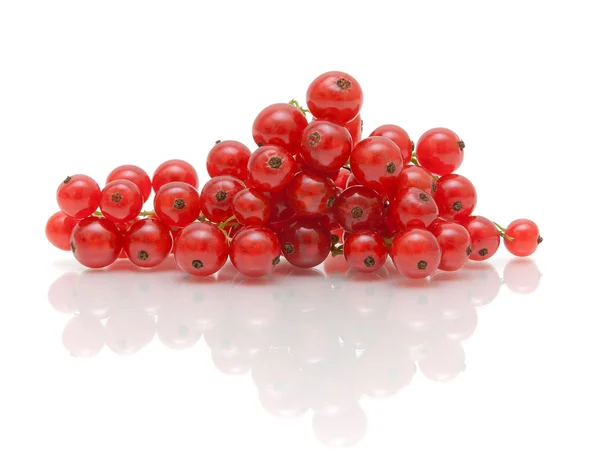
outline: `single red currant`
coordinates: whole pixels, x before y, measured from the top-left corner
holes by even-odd
[[[396,226],[428,228],[438,217],[438,209],[435,201],[432,196],[424,191],[417,188],[409,188],[400,192],[390,204],[393,209],[391,218],[397,218]]]
[[[235,196],[232,201],[233,213],[240,224],[245,225],[254,225],[259,226],[268,222],[271,211],[271,205],[268,197],[264,194],[254,189],[241,189]]]
[[[288,203],[295,213],[301,216],[316,216],[323,213],[334,205],[337,190],[332,180],[328,178],[324,178],[311,172],[300,172],[294,176],[287,188],[287,195]]]
[[[347,187],[348,180],[351,173],[348,169],[344,168],[340,168],[334,180],[334,183],[337,188],[344,189]]]
[[[439,211],[440,217],[447,220],[457,220],[469,216],[475,208],[477,201],[477,195],[474,185],[466,177],[456,174],[450,174],[440,177],[436,182],[436,191],[434,195]]]
[[[463,267],[468,260],[472,252],[471,242],[469,233],[465,227],[457,223],[447,222],[440,222],[432,226],[431,231],[436,237],[441,248],[441,259],[439,269],[446,271],[455,271]]]
[[[97,209],[100,204],[101,198],[101,191],[96,181],[87,175],[79,174],[67,177],[59,186],[56,195],[58,205],[61,211],[73,218],[81,219],[89,216]]]
[[[432,233],[426,230],[418,228],[414,228],[400,234],[394,238],[390,251],[390,255],[397,270],[405,277],[415,279],[424,278],[433,274],[439,266],[441,259],[441,249],[437,239]]]
[[[186,161],[174,159],[165,162],[158,166],[153,175],[152,182],[152,186],[155,192],[157,192],[164,185],[171,182],[185,182],[195,188],[198,188],[198,176],[194,167]]]
[[[292,155],[284,149],[280,147],[267,145],[259,148],[253,152],[248,163],[248,173],[254,187],[260,191],[272,192],[281,190],[287,186],[292,179],[297,170],[297,165]]]
[[[302,133],[308,122],[303,113],[296,107],[290,104],[282,103],[276,103],[264,108],[257,116],[254,121],[252,129],[253,139],[259,147],[266,145],[272,145],[281,147],[293,154],[299,152]]]
[[[246,181],[248,175],[247,166],[251,153],[248,147],[240,142],[231,140],[219,141],[209,151],[206,162],[207,172],[211,178],[219,176],[232,176],[241,180]]]
[[[301,268],[312,268],[322,263],[330,253],[331,243],[330,233],[318,221],[306,219],[298,219],[281,232],[280,237],[280,241],[283,254],[287,261],[294,266]]]
[[[368,137],[357,144],[352,151],[350,158],[350,167],[352,172],[360,183],[374,189],[383,195],[390,195],[397,189],[400,175],[403,167],[403,161],[401,152],[397,145],[390,139],[383,137]]]
[[[104,218],[98,218],[92,216],[84,219],[77,223],[71,234],[70,243],[71,251],[78,262],[89,268],[102,268],[110,265],[118,258],[123,246],[123,237],[116,225],[112,222]]]
[[[511,223],[506,229],[505,234],[514,240],[504,239],[504,244],[508,251],[515,256],[524,257],[532,255],[536,250],[538,246],[543,240],[540,234],[538,226],[533,221],[526,219],[517,219]]]
[[[173,244],[173,238],[169,227],[156,218],[147,218],[136,221],[125,234],[123,247],[130,261],[137,266],[147,268],[153,267],[157,266],[163,262],[171,252]]]
[[[385,137],[391,140],[399,147],[403,161],[403,165],[407,166],[411,161],[414,144],[411,140],[407,132],[402,128],[396,125],[391,124],[387,124],[377,127],[370,135],[370,137],[379,136]]]
[[[383,212],[384,210],[382,198],[377,192],[364,186],[353,186],[343,191],[334,202],[334,214],[341,227],[346,231],[351,232],[362,230],[377,230],[383,225]]]
[[[349,266],[357,271],[368,273],[377,271],[383,266],[387,258],[387,249],[383,237],[374,231],[365,231],[352,233],[347,237],[344,243],[344,256]]]
[[[347,123],[353,119],[359,114],[363,101],[363,93],[361,87],[354,77],[344,72],[332,71],[318,76],[309,86],[306,95],[306,99],[308,108],[313,116],[317,118],[334,122],[341,124]]]
[[[245,189],[245,185],[242,181],[231,176],[219,176],[210,179],[204,186],[200,195],[201,206],[201,210],[204,216],[215,223],[223,222],[233,214],[233,199],[241,190]]]
[[[414,165],[407,165],[402,171],[399,178],[397,191],[399,192],[408,188],[414,187],[422,190],[433,196],[437,190],[435,177],[432,174],[422,167]]]
[[[56,247],[61,250],[67,251],[71,250],[70,241],[71,232],[79,220],[68,216],[63,211],[58,211],[51,216],[47,221],[45,229],[45,233],[48,241]]]
[[[349,159],[353,144],[351,135],[346,128],[337,124],[327,121],[318,120],[310,123],[303,131],[301,144],[300,155],[308,166],[315,171],[327,174],[336,173]]]
[[[132,221],[141,212],[144,201],[143,195],[137,186],[133,182],[123,179],[119,179],[110,182],[103,188],[100,205],[100,209],[104,217],[116,223]]]
[[[249,226],[236,233],[231,242],[230,251],[230,259],[235,268],[242,274],[249,277],[261,277],[269,275],[274,267],[278,264],[280,260],[281,247],[278,239],[276,235],[272,230],[262,227]]]
[[[213,274],[220,270],[226,263],[229,251],[226,236],[217,226],[211,223],[199,222],[194,222],[180,230],[174,245],[174,257],[177,264],[182,271],[195,276],[208,276]]]
[[[200,216],[201,204],[200,197],[196,189],[190,184],[183,182],[171,182],[162,186],[155,195],[154,202],[154,207],[156,215],[161,221],[171,227],[183,227],[195,221]]]
[[[363,121],[361,117],[360,112],[355,118],[348,122],[342,125],[349,131],[353,142],[352,145],[354,146],[362,140],[363,126]]]
[[[459,221],[467,230],[471,238],[471,242],[472,252],[469,257],[472,260],[480,261],[488,259],[495,254],[498,249],[500,242],[500,233],[492,221],[482,216],[470,216]]]
[[[146,171],[139,167],[134,165],[122,165],[112,170],[109,174],[106,180],[106,184],[107,184],[115,180],[128,180],[134,183],[139,189],[142,194],[145,203],[148,199],[152,190],[152,183],[149,176]]]
[[[446,128],[433,128],[424,133],[419,139],[416,146],[416,156],[420,165],[432,173],[442,175],[450,174],[459,168],[463,160],[465,144],[454,132]]]

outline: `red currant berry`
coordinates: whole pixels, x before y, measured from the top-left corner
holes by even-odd
[[[440,177],[436,182],[436,191],[434,195],[439,211],[440,217],[447,220],[455,220],[469,216],[473,211],[477,202],[477,195],[474,185],[466,177],[456,174],[450,174]]]
[[[393,241],[390,251],[390,255],[397,270],[405,277],[415,279],[424,278],[433,274],[439,266],[441,258],[441,249],[437,239],[431,232],[418,228],[413,228],[396,236]]]
[[[283,254],[287,261],[294,266],[301,268],[311,268],[320,264],[326,259],[330,252],[331,244],[330,232],[316,221],[305,219],[300,219],[295,221],[280,233],[280,241]]]
[[[304,130],[302,136],[300,155],[308,167],[317,172],[329,174],[336,173],[340,168],[346,164],[352,150],[352,139],[348,130],[344,127],[328,121],[317,120],[310,123]]]
[[[106,180],[106,184],[107,184],[115,180],[128,180],[134,183],[139,189],[142,194],[145,203],[148,199],[152,190],[152,183],[148,174],[140,167],[133,165],[123,165],[116,168],[110,172]]]
[[[350,174],[346,183],[346,187],[344,188],[349,188],[353,186],[362,186],[361,184],[356,178],[354,174],[350,173]]]
[[[342,125],[349,131],[352,139],[352,144],[353,146],[360,142],[362,138],[363,128],[363,121],[361,117],[360,112],[355,118],[348,122]]]
[[[368,137],[357,144],[352,151],[350,158],[350,167],[357,180],[364,185],[374,189],[383,195],[388,195],[397,189],[400,174],[403,168],[403,161],[401,152],[397,145],[390,139],[383,137]]]
[[[271,193],[263,193],[270,200],[270,210],[269,223],[277,223],[287,221],[295,216],[293,209],[288,205],[287,194],[285,190]]]
[[[233,208],[233,213],[240,224],[245,225],[255,225],[259,226],[268,222],[271,210],[271,205],[269,200],[266,195],[254,189],[243,189],[236,194],[232,202]]]
[[[343,72],[331,71],[323,74],[319,76],[310,84],[306,94],[306,99],[308,108],[313,116],[317,118],[334,122],[341,124],[347,123],[353,119],[359,114],[363,101],[363,93],[361,87],[354,77]]]
[[[533,221],[526,219],[519,219],[512,222],[506,229],[505,234],[513,239],[512,241],[508,239],[504,239],[504,244],[508,251],[515,256],[524,257],[532,255],[536,250],[538,246],[543,240],[540,234],[538,226]]]
[[[450,174],[459,168],[463,160],[465,144],[453,131],[445,128],[433,128],[424,133],[419,139],[416,146],[416,156],[420,165],[432,173],[442,175]]]
[[[287,196],[289,204],[296,214],[303,216],[315,216],[323,213],[334,205],[336,193],[337,190],[332,180],[328,178],[324,178],[310,172],[300,172],[294,176],[287,188]]]
[[[266,145],[272,145],[281,147],[295,155],[299,151],[300,147],[302,133],[308,122],[302,111],[290,104],[282,103],[276,103],[264,108],[257,116],[254,121],[252,129],[253,139],[259,147]]]
[[[89,268],[102,268],[110,265],[118,258],[123,246],[123,237],[115,224],[105,218],[87,217],[79,222],[74,228],[71,234],[70,243],[71,251],[78,262]]]
[[[340,228],[340,226],[335,216],[334,210],[333,206],[327,208],[323,214],[318,218],[319,223],[326,229],[330,231]],[[334,194],[334,199],[337,199],[343,190],[336,187]]]
[[[261,227],[249,226],[239,231],[233,238],[231,242],[230,253],[230,259],[235,268],[242,274],[249,277],[261,277],[270,274],[274,266],[278,264],[280,260],[281,247],[278,239],[275,233],[267,228]]]
[[[67,215],[73,218],[81,219],[89,216],[97,209],[100,204],[101,198],[101,191],[97,182],[87,175],[79,174],[68,177],[61,183],[57,190],[56,197],[59,208]]]
[[[245,145],[240,142],[231,140],[218,141],[209,152],[206,161],[207,172],[211,178],[219,176],[232,176],[244,181],[247,179],[247,166],[251,152]]]
[[[170,228],[159,220],[154,218],[145,218],[137,221],[132,225],[124,236],[124,240],[123,247],[130,261],[137,266],[147,268],[153,267],[157,266],[163,262],[171,252],[173,244],[173,238],[171,234]]]
[[[377,127],[370,135],[370,137],[379,136],[385,137],[391,140],[399,147],[402,157],[404,166],[410,164],[414,147],[414,145],[406,131],[402,128],[396,125],[391,124],[388,124]]]
[[[116,223],[132,221],[141,212],[144,201],[142,194],[138,187],[133,182],[123,179],[118,179],[107,184],[102,191],[102,195],[100,205],[100,209],[104,217]]]
[[[334,202],[334,214],[341,227],[348,232],[353,232],[361,230],[377,230],[383,225],[383,213],[384,209],[381,196],[375,191],[369,188],[362,186],[353,186],[343,191]]]
[[[414,165],[407,165],[402,171],[399,179],[397,191],[401,191],[408,188],[413,187],[420,189],[431,195],[434,195],[437,189],[436,184],[436,180],[433,175],[422,167]]]
[[[204,216],[210,220],[217,223],[222,222],[233,215],[233,199],[241,190],[245,189],[245,185],[242,181],[231,176],[219,176],[211,179],[205,184],[200,195],[201,206],[201,210]]]
[[[253,152],[248,163],[248,173],[254,187],[260,191],[272,192],[281,190],[287,186],[292,179],[297,170],[297,165],[292,155],[280,147],[271,145],[260,147]]]
[[[435,201],[431,195],[417,188],[409,188],[400,192],[390,204],[392,214],[392,218],[397,218],[396,226],[428,228],[438,217],[438,209]]]
[[[70,241],[71,232],[79,220],[68,216],[63,211],[58,211],[51,216],[47,221],[45,229],[45,233],[48,241],[56,247],[61,250],[67,251],[71,250]]]
[[[334,180],[334,183],[337,188],[344,189],[347,187],[348,180],[351,173],[348,169],[344,168],[340,168]]]
[[[471,238],[471,242],[472,252],[469,257],[472,260],[480,261],[488,259],[497,252],[500,242],[500,235],[497,228],[491,220],[481,216],[470,216],[459,221],[467,230]]]
[[[175,242],[174,253],[174,257],[177,264],[182,271],[195,276],[208,276],[213,274],[220,270],[227,261],[228,253],[228,248],[227,239],[224,233],[214,224],[202,222],[194,222],[179,231],[178,237]]]
[[[195,221],[200,216],[201,202],[197,190],[190,184],[183,182],[171,182],[162,186],[155,195],[154,202],[154,207],[156,215],[161,221],[171,227],[183,227]]]
[[[383,266],[387,258],[387,249],[383,237],[374,231],[361,232],[351,233],[346,239],[344,243],[344,256],[349,266],[357,271],[368,273],[377,271]]]
[[[445,222],[441,222],[434,225],[431,230],[441,247],[441,259],[439,269],[446,271],[455,271],[463,267],[467,262],[472,251],[470,236],[466,228],[457,223]]]
[[[173,182],[182,182],[187,183],[196,189],[198,186],[198,176],[194,167],[186,161],[174,159],[175,160],[169,160],[158,166],[153,175],[152,182],[152,187],[156,193],[165,184]]]

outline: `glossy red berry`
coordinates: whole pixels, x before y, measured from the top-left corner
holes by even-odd
[[[361,87],[354,77],[344,72],[332,71],[319,75],[309,86],[306,95],[307,106],[313,116],[317,118],[343,124],[348,122],[355,118],[359,113],[363,102],[363,93]]]
[[[377,192],[364,186],[353,186],[343,191],[334,202],[334,214],[341,227],[348,232],[353,232],[361,230],[377,230],[383,225],[383,212],[384,210],[382,198]]]
[[[148,199],[152,190],[152,183],[149,176],[146,171],[139,167],[134,165],[122,165],[112,170],[109,174],[106,180],[106,184],[115,180],[128,180],[134,183],[139,189],[142,194],[145,203]]]
[[[392,194],[397,189],[399,181],[399,177],[403,168],[403,161],[401,152],[397,145],[390,139],[383,137],[368,137],[357,144],[352,151],[350,158],[350,167],[357,180],[362,184],[374,189],[384,196]]]
[[[264,108],[257,116],[254,121],[252,129],[253,139],[259,147],[266,145],[272,145],[281,147],[292,154],[296,154],[300,148],[301,139],[302,133],[308,122],[303,113],[296,107],[290,104],[282,103],[276,103]]]
[[[387,249],[383,237],[374,231],[365,231],[352,233],[348,236],[344,242],[344,256],[349,266],[357,271],[366,273],[378,271],[384,265],[387,258]]]
[[[472,251],[470,236],[466,228],[457,223],[447,222],[439,222],[432,227],[431,231],[437,239],[441,249],[441,259],[439,269],[446,271],[455,271],[463,267],[467,262]]]
[[[402,171],[399,178],[397,192],[413,187],[420,189],[433,196],[437,190],[435,177],[431,173],[422,167],[414,165],[407,165]]]
[[[81,219],[90,215],[97,209],[100,204],[101,198],[101,191],[99,186],[95,180],[88,176],[83,174],[77,174],[68,177],[60,184],[57,190],[56,197],[59,208],[67,215],[73,218]]]
[[[334,180],[334,183],[337,188],[344,189],[347,187],[348,179],[350,177],[351,173],[348,169],[344,168],[340,168]]]
[[[273,192],[281,190],[287,186],[292,179],[297,170],[297,166],[293,156],[281,147],[268,145],[260,147],[252,153],[248,165],[248,173],[254,188],[260,191]]]
[[[492,221],[482,216],[470,216],[458,221],[468,230],[471,240],[472,252],[469,257],[472,260],[480,261],[488,259],[497,252],[500,242],[500,235],[498,230]]]
[[[446,128],[433,128],[424,133],[419,139],[416,146],[416,156],[420,165],[432,173],[440,175],[444,175],[452,173],[459,168],[463,160],[465,144],[454,132]]]
[[[226,140],[217,142],[208,153],[206,162],[207,172],[211,178],[219,176],[232,176],[241,180],[246,181],[248,175],[247,166],[251,153],[250,149],[240,142],[232,140]]]
[[[213,274],[220,270],[226,263],[229,251],[226,236],[217,226],[211,223],[201,222],[194,222],[180,230],[174,245],[174,257],[179,268],[183,271],[191,275],[198,276],[208,276]]]
[[[245,185],[242,181],[231,176],[219,176],[210,179],[204,186],[200,195],[201,207],[201,211],[206,218],[215,223],[219,223],[224,221],[233,215],[233,199],[241,190],[245,189]]]
[[[87,217],[79,222],[74,228],[71,234],[70,243],[71,251],[78,262],[89,268],[102,268],[110,265],[118,258],[123,246],[123,237],[115,224],[105,218]]]
[[[276,235],[272,230],[262,227],[249,226],[236,233],[231,242],[230,251],[230,259],[235,268],[242,274],[249,277],[261,277],[269,275],[274,267],[279,263],[281,250],[280,244]]]
[[[173,182],[185,182],[195,188],[198,188],[198,177],[197,172],[191,164],[183,160],[172,159],[165,162],[158,166],[153,175],[152,180],[152,187],[156,193],[165,184]]]
[[[330,253],[331,243],[330,233],[318,221],[305,219],[300,219],[295,221],[280,233],[280,241],[283,254],[287,261],[294,266],[301,268],[312,268],[322,263]]]
[[[318,222],[326,229],[330,231],[340,228],[340,226],[335,216],[333,205],[332,207],[327,207],[325,211],[317,218]],[[343,189],[336,187],[334,193],[334,199],[337,199],[343,190]]]
[[[265,192],[264,195],[270,200],[270,210],[269,223],[275,223],[284,222],[289,220],[296,215],[288,203],[286,190],[270,193]]]
[[[363,126],[363,122],[360,112],[355,118],[348,122],[342,125],[349,131],[352,139],[352,144],[353,146],[362,140]]]
[[[377,136],[385,137],[391,140],[399,147],[402,157],[404,166],[410,164],[414,147],[414,144],[405,130],[399,126],[391,124],[387,124],[377,127],[370,135],[370,137]]]
[[[45,233],[48,241],[56,247],[61,250],[67,251],[71,250],[70,241],[71,232],[79,220],[68,216],[63,211],[57,211],[47,221],[45,228]]]
[[[154,202],[154,207],[156,215],[162,222],[171,227],[183,227],[193,222],[199,217],[201,205],[200,197],[196,189],[190,184],[183,182],[171,182],[162,186],[155,195]]]
[[[254,225],[258,226],[263,225],[268,222],[271,211],[271,204],[268,196],[254,189],[243,189],[236,194],[233,200],[232,205],[233,213],[240,224],[245,225]]]
[[[409,188],[400,192],[390,204],[394,218],[398,218],[396,224],[400,224],[405,227],[415,227],[428,228],[438,217],[438,209],[435,201],[432,196],[424,191],[417,188]]]
[[[332,179],[322,177],[311,172],[300,172],[294,176],[287,188],[287,197],[289,205],[298,216],[316,216],[323,213],[328,209],[332,208],[334,204],[337,190]]]
[[[123,248],[130,261],[137,266],[147,268],[153,267],[157,266],[163,262],[171,252],[173,244],[173,238],[169,227],[156,218],[147,218],[139,220],[132,224],[124,236]]]
[[[451,174],[440,177],[436,182],[436,191],[434,195],[439,211],[440,217],[447,220],[457,220],[471,215],[477,203],[477,195],[474,185],[466,177],[456,174]]]
[[[110,182],[103,188],[100,205],[100,209],[104,217],[116,223],[127,222],[133,220],[141,212],[144,201],[143,195],[137,186],[133,182],[123,179],[119,179]]]
[[[504,239],[504,244],[508,251],[515,256],[524,257],[532,255],[536,250],[538,246],[543,240],[538,227],[533,221],[526,219],[517,219],[511,223],[506,229],[505,234],[513,239],[512,241],[508,239]]]
[[[303,131],[301,144],[300,155],[308,166],[315,171],[327,174],[335,173],[348,161],[353,145],[352,138],[348,130],[344,127],[328,121],[317,120],[310,123]]]
[[[395,237],[392,243],[390,251],[390,255],[397,270],[405,277],[415,279],[424,278],[434,273],[439,266],[441,258],[441,249],[437,239],[432,233],[426,230],[418,228],[414,228],[406,231]]]

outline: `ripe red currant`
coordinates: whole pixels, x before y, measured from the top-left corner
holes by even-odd
[[[466,177],[456,174],[451,174],[440,177],[436,182],[436,191],[434,195],[439,211],[440,217],[447,220],[454,220],[463,218],[469,216],[475,208],[477,201],[477,194],[474,186]]]
[[[317,219],[322,226],[329,231],[331,231],[340,228],[340,226],[335,216],[334,210],[333,206],[331,207],[327,207],[325,211],[322,215],[317,218]],[[343,189],[336,187],[334,193],[334,202],[339,196],[343,190]]]
[[[287,186],[292,179],[297,170],[297,166],[293,156],[281,147],[268,145],[259,148],[253,152],[248,163],[248,172],[254,188],[260,191],[272,192],[281,190]]]
[[[198,176],[194,167],[186,161],[174,159],[165,162],[158,166],[153,175],[152,180],[152,186],[155,192],[157,192],[164,185],[171,182],[185,182],[195,188],[198,188]]]
[[[472,252],[469,257],[472,260],[480,261],[488,259],[497,252],[500,242],[500,235],[498,230],[492,221],[482,216],[470,216],[459,221],[467,230],[471,238],[471,242]]]
[[[337,188],[344,189],[347,187],[348,179],[351,174],[349,170],[345,168],[341,168],[334,179],[334,183]]]
[[[407,166],[411,161],[414,144],[411,140],[407,132],[402,128],[396,125],[391,124],[387,124],[377,127],[370,135],[370,137],[379,136],[385,137],[391,140],[399,147],[402,157],[404,166]]]
[[[362,184],[374,189],[383,195],[390,195],[396,190],[399,182],[399,177],[403,167],[403,161],[401,152],[397,145],[390,139],[383,137],[368,137],[357,144],[352,151],[350,158],[350,167],[357,180]]]
[[[156,218],[147,218],[139,220],[132,224],[124,236],[123,248],[130,261],[137,266],[147,268],[153,267],[157,266],[163,262],[171,252],[173,244],[173,238],[169,227]]]
[[[70,243],[71,251],[78,262],[89,268],[102,268],[110,265],[118,258],[123,246],[123,237],[116,225],[112,222],[104,218],[98,218],[92,216],[81,220],[74,228],[71,234]]]
[[[281,147],[293,154],[299,152],[302,133],[308,122],[303,113],[296,107],[290,104],[282,103],[276,103],[264,108],[257,116],[254,121],[252,129],[253,139],[259,147],[266,145],[272,145]]]
[[[215,177],[228,175],[239,179],[245,181],[248,175],[247,166],[251,153],[248,147],[240,142],[232,140],[227,140],[223,141],[218,141],[209,152],[206,161],[207,172],[211,178]]]
[[[362,231],[349,234],[344,243],[344,256],[349,266],[357,271],[366,273],[378,271],[384,265],[387,258],[387,249],[383,237],[374,231]]]
[[[79,174],[67,177],[59,186],[56,195],[58,205],[61,211],[73,218],[81,219],[90,215],[98,208],[101,200],[101,191],[96,181],[87,175]]]
[[[516,256],[525,257],[532,255],[536,250],[538,246],[543,240],[540,234],[538,226],[533,221],[526,219],[517,219],[511,223],[506,229],[505,234],[513,239],[512,241],[508,239],[504,239],[504,244],[510,253]]]
[[[248,226],[236,233],[231,242],[230,251],[230,259],[235,268],[242,274],[249,277],[261,277],[269,275],[274,267],[278,264],[280,260],[281,247],[278,239],[276,235],[272,230],[262,227]]]
[[[142,194],[145,203],[148,199],[152,190],[152,183],[149,176],[146,171],[139,167],[134,165],[122,165],[112,170],[109,174],[106,180],[106,184],[115,180],[123,179],[133,182],[139,189]]]
[[[306,99],[308,108],[313,116],[317,118],[343,124],[348,122],[355,118],[359,113],[363,102],[363,93],[361,87],[354,77],[344,72],[332,71],[318,76],[309,86],[306,95]]]
[[[417,227],[428,228],[438,217],[438,209],[435,201],[431,195],[415,187],[402,190],[390,204],[392,214],[392,218],[396,219],[396,225],[400,224],[405,227]]]
[[[308,167],[317,172],[328,174],[336,173],[340,168],[346,164],[352,150],[352,138],[348,130],[344,127],[328,121],[317,120],[310,123],[303,131],[301,144],[300,155]]]
[[[437,239],[432,233],[426,230],[418,228],[414,228],[400,234],[394,238],[390,251],[390,255],[397,270],[405,277],[415,279],[424,278],[433,274],[439,266],[441,258],[441,249]]]
[[[236,194],[232,201],[233,212],[238,222],[243,225],[254,225],[258,226],[263,225],[268,222],[271,211],[271,204],[268,196],[254,189],[243,189]]]
[[[375,191],[364,186],[353,186],[343,191],[334,202],[334,214],[341,227],[348,232],[353,232],[361,230],[377,230],[383,225],[383,213],[384,209],[381,196]]]
[[[401,171],[397,190],[398,192],[411,187],[414,187],[422,190],[433,196],[437,189],[436,184],[436,180],[432,174],[422,167],[414,165],[408,165]]]
[[[190,184],[183,182],[171,182],[162,186],[155,195],[154,202],[154,207],[156,215],[161,221],[171,227],[183,227],[193,222],[199,217],[201,208],[201,202],[197,190]]]
[[[222,222],[233,215],[233,200],[237,193],[245,188],[245,184],[242,181],[231,176],[219,176],[210,179],[204,186],[200,195],[201,206],[201,210],[204,216],[210,220],[216,223]]]
[[[432,173],[442,175],[449,174],[455,171],[462,164],[464,153],[465,144],[454,132],[446,128],[433,128],[424,133],[419,139],[416,146],[416,156],[419,164]]]
[[[296,214],[303,216],[315,216],[323,213],[334,205],[337,190],[332,179],[322,177],[311,172],[300,172],[294,176],[287,188],[287,198],[290,206]]]
[[[194,222],[179,231],[174,248],[174,257],[179,268],[186,273],[196,276],[208,276],[214,274],[222,268],[227,260],[229,250],[225,234],[215,225],[211,223],[201,222]]]
[[[433,225],[431,231],[437,239],[441,248],[441,259],[439,269],[446,271],[455,271],[463,267],[468,260],[472,252],[471,242],[469,233],[466,228],[457,223],[445,222],[441,222]]]
[[[288,203],[286,190],[270,193],[263,193],[270,200],[270,210],[269,223],[277,223],[289,220],[296,215]]]
[[[58,211],[51,216],[47,221],[45,229],[45,233],[48,240],[51,243],[56,247],[61,250],[67,251],[71,250],[70,245],[70,237],[73,229],[79,220],[68,216],[63,211]]]
[[[110,182],[103,188],[100,205],[100,209],[104,217],[116,223],[128,222],[134,219],[141,212],[144,201],[143,195],[137,186],[133,182],[123,179],[119,179]]]
[[[312,268],[322,263],[330,253],[331,243],[330,233],[318,221],[306,219],[298,219],[282,231],[280,235],[281,248],[284,256],[288,262],[294,266],[301,268]]]

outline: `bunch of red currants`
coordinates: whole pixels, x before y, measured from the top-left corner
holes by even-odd
[[[517,256],[530,256],[542,241],[536,223],[526,219],[515,220],[506,228],[484,217],[472,215],[477,201],[476,189],[468,178],[454,173],[463,161],[465,142],[449,128],[434,128],[424,133],[414,145],[404,128],[391,124],[380,126],[363,140],[361,114],[363,92],[357,80],[343,72],[327,72],[317,77],[306,90],[307,110],[294,100],[268,106],[257,115],[251,131],[257,147],[254,151],[234,140],[218,141],[207,155],[206,165],[210,180],[200,189],[194,166],[182,160],[166,160],[150,177],[142,168],[126,164],[111,171],[102,190],[93,178],[80,174],[67,177],[56,190],[60,211],[51,216],[46,225],[47,239],[58,248],[71,251],[79,262],[88,268],[103,268],[124,257],[139,267],[150,268],[159,265],[172,253],[180,269],[195,276],[209,276],[220,270],[228,259],[241,274],[251,277],[268,276],[282,255],[293,266],[310,269],[322,263],[329,255],[344,255],[350,267],[362,273],[380,270],[389,255],[398,272],[409,278],[424,278],[439,270],[456,271],[469,260],[485,260],[496,254],[502,237],[509,252]],[[141,211],[154,190],[154,211]]]

